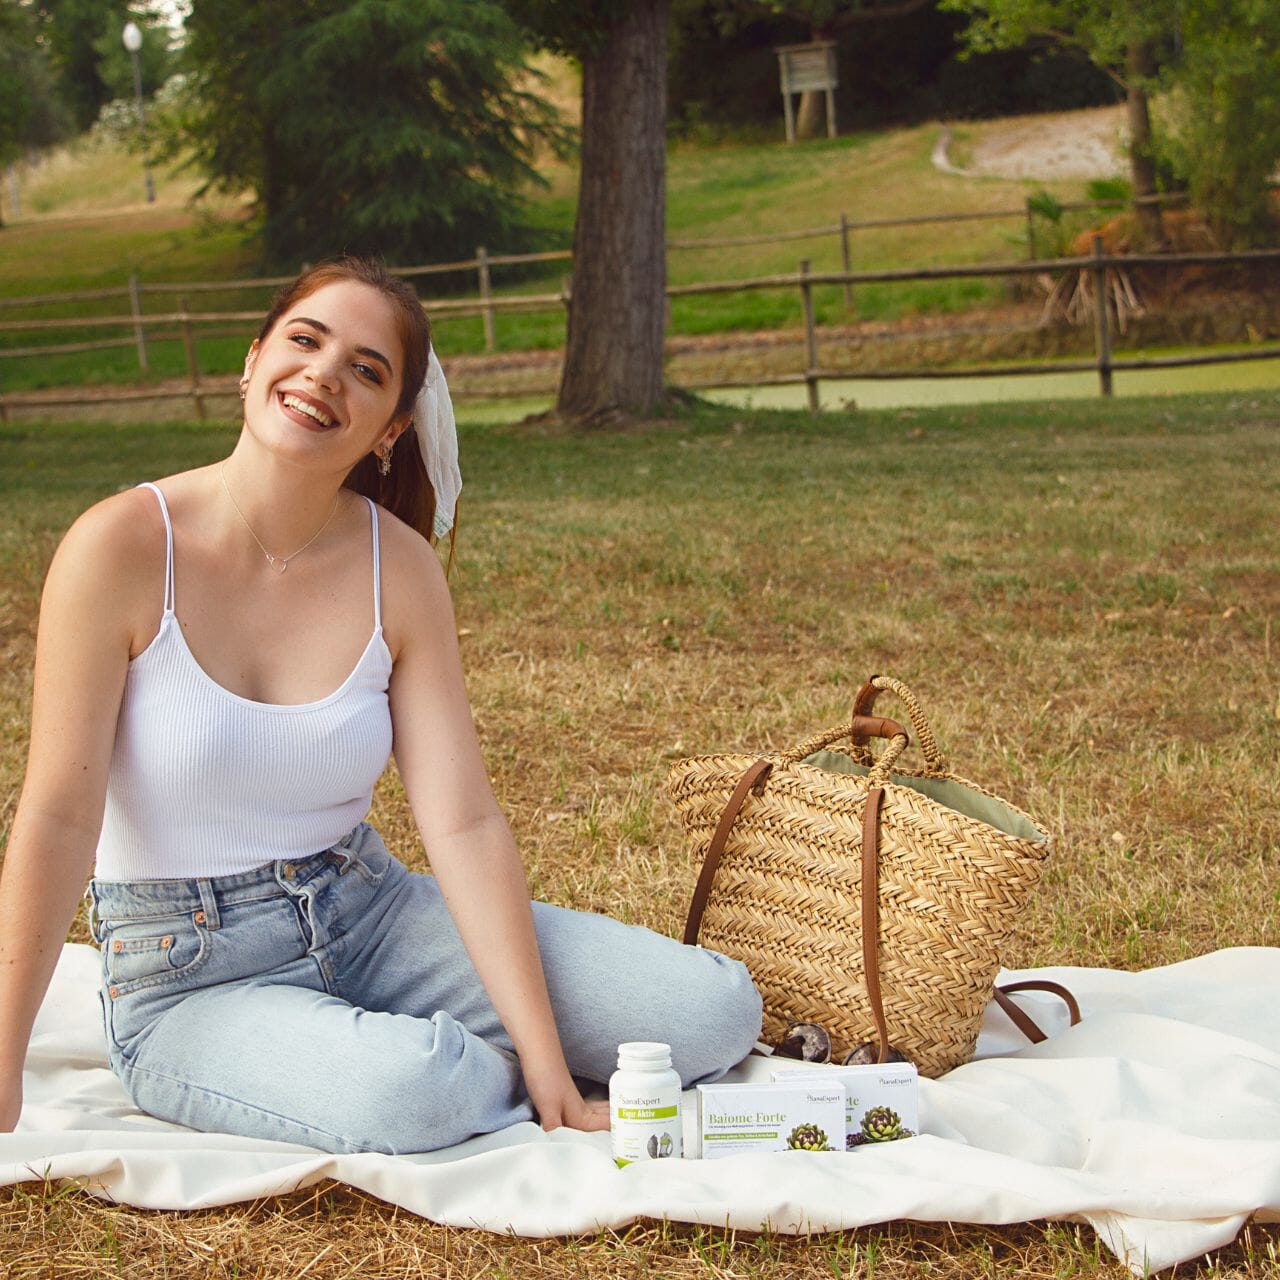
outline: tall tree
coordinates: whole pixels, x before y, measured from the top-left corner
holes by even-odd
[[[401,263],[469,257],[479,244],[513,245],[532,236],[522,222],[522,190],[539,179],[532,165],[539,143],[559,138],[556,111],[518,83],[527,77],[523,34],[500,4],[485,0],[193,0],[184,55],[189,100],[177,123],[177,143],[187,146],[213,186],[256,193],[265,260],[279,267],[341,251],[376,252]]]
[[[665,257],[666,59],[671,0],[511,0],[511,7],[543,44],[579,59],[583,83],[580,188],[574,235],[574,262],[564,365],[557,401],[559,415],[589,425],[653,413],[662,403],[666,272]]]
[[[52,145],[67,134],[70,124],[65,108],[56,95],[46,53],[38,41],[38,28],[30,10],[18,0],[0,0],[0,166],[12,163],[27,151]]]
[[[972,15],[966,38],[974,50],[1017,47],[1035,39],[1079,47],[1095,65],[1115,78],[1126,94],[1131,183],[1135,197],[1150,197],[1157,193],[1156,166],[1149,100],[1159,68],[1157,53],[1175,28],[1180,0],[940,0],[940,7]],[[1136,207],[1143,240],[1152,247],[1164,243],[1164,229],[1158,205],[1139,202]]]
[[[95,121],[102,106],[116,95],[101,74],[102,55],[97,44],[114,28],[118,32],[127,18],[129,0],[37,0],[32,9],[41,26],[41,39],[48,52],[60,95],[71,112],[77,129],[86,129]]]
[[[1219,244],[1227,248],[1243,248],[1274,243],[1278,216],[1271,186],[1280,165],[1280,8],[1271,0],[1183,0],[1181,53],[1169,97],[1172,156],[1197,208],[1204,212]]]

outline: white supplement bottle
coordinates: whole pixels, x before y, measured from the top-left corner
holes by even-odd
[[[613,1153],[618,1166],[649,1159],[678,1158],[682,1156],[682,1134],[680,1110],[681,1086],[678,1074],[672,1069],[670,1045],[656,1042],[627,1042],[618,1047],[618,1068],[609,1081],[610,1115]]]

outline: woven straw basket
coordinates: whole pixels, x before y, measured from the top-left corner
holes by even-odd
[[[871,1041],[885,1061],[891,1045],[927,1075],[937,1075],[970,1059],[999,965],[999,951],[1050,851],[1049,836],[1022,810],[947,771],[925,717],[905,684],[879,675],[862,687],[851,720],[776,756],[717,755],[680,760],[672,770],[667,784],[687,833],[705,861],[684,938],[744,961],[765,999],[765,1039],[776,1044],[792,1021],[818,1022],[829,1031],[836,1055]],[[888,689],[904,703],[926,765],[918,775],[892,770],[910,735],[902,725],[870,715],[875,698]],[[876,760],[865,745],[872,736],[890,739]],[[824,750],[842,738],[852,743],[848,754]]]

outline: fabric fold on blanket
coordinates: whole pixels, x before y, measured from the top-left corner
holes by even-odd
[[[1238,948],[1139,973],[1083,968],[1051,968],[1002,974],[1002,979],[1049,978],[1067,985],[1080,999],[1084,1020],[1072,1029],[1059,1002],[1037,993],[1017,997],[1052,1034],[1045,1043],[1028,1047],[995,1004],[988,1010],[976,1060],[921,1086],[921,1136],[847,1153],[785,1153],[614,1166],[607,1134],[546,1133],[523,1123],[440,1152],[416,1156],[330,1155],[300,1146],[197,1133],[137,1113],[106,1066],[96,987],[99,961],[92,947],[67,945],[41,1011],[27,1058],[25,1108],[17,1132],[0,1135],[0,1183],[72,1179],[93,1194],[152,1210],[203,1208],[297,1190],[333,1178],[439,1223],[538,1237],[595,1232],[647,1217],[745,1229],[800,1233],[852,1228],[895,1219],[1000,1224],[1048,1218],[1087,1223],[1136,1274],[1163,1269],[1229,1243],[1249,1216],[1280,1222],[1280,949]],[[729,1078],[765,1081],[769,1060],[752,1056]]]

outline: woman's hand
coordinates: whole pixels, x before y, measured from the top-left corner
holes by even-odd
[[[540,1081],[532,1071],[525,1071],[525,1081],[542,1127],[546,1132],[563,1127],[587,1132],[608,1130],[610,1121],[609,1105],[603,1100],[585,1102],[565,1068],[560,1072],[553,1072],[549,1080]]]

